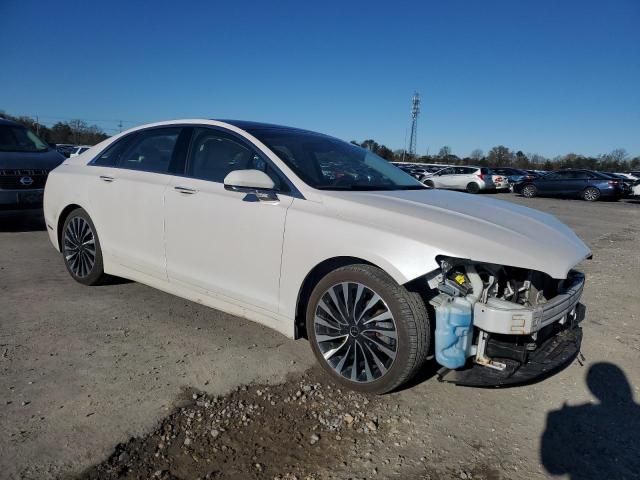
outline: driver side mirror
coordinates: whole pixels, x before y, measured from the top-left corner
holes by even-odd
[[[224,186],[226,190],[255,194],[259,200],[269,200],[273,201],[278,199],[275,190],[275,183],[267,174],[262,171],[254,169],[232,170],[224,179]]]

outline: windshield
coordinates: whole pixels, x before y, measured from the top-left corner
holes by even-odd
[[[0,125],[0,151],[9,152],[40,152],[48,150],[47,144],[39,138],[32,132],[26,128],[21,126],[7,125]]]
[[[330,190],[394,190],[425,189],[423,185],[405,172],[368,150],[324,135],[290,130],[263,129],[249,131],[268,147],[307,184],[317,189]]]

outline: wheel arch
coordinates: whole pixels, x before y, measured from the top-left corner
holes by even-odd
[[[348,265],[363,264],[373,266],[380,269],[401,285],[410,285],[415,279],[408,280],[391,266],[386,267],[377,261],[372,261],[364,258],[353,256],[336,256],[323,260],[314,266],[306,275],[298,291],[295,308],[294,338],[306,338],[305,316],[306,312],[306,306],[314,287],[322,277],[331,271]]]
[[[63,209],[59,215],[56,227],[56,238],[58,243],[58,247],[61,252],[62,249],[62,232],[64,224],[66,220],[70,213],[77,209],[84,208],[78,204],[72,203],[63,208]]]

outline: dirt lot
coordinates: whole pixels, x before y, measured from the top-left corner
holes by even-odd
[[[589,280],[583,299],[588,308],[583,347],[584,359],[542,383],[503,390],[466,388],[440,383],[429,370],[405,390],[381,397],[368,397],[337,389],[313,366],[311,351],[305,341],[292,341],[264,328],[131,282],[87,289],[71,280],[48,240],[39,215],[0,215],[0,478],[199,478],[270,479],[376,478],[537,479],[555,473],[574,478],[640,478],[640,408],[633,400],[640,397],[640,202],[589,204],[581,201],[521,198],[504,193],[499,197],[551,212],[572,227],[591,246],[595,258],[581,265]]]

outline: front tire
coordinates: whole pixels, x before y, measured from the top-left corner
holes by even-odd
[[[61,249],[67,270],[74,280],[85,285],[96,285],[102,283],[107,277],[103,269],[103,261],[99,239],[94,225],[86,211],[79,207],[68,215],[63,225],[61,236]]]
[[[382,394],[393,390],[410,379],[424,365],[429,350],[431,332],[427,309],[421,297],[398,284],[385,272],[371,265],[357,264],[339,268],[329,273],[318,282],[311,294],[306,311],[306,325],[310,343],[315,356],[322,367],[336,382],[350,389],[369,393]]]
[[[434,189],[435,187],[435,185],[433,181],[431,180],[424,180],[423,183],[425,186],[431,189]]]

